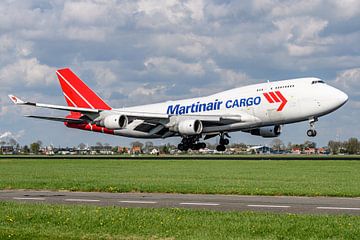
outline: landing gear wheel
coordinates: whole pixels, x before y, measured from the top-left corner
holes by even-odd
[[[229,143],[229,139],[221,138],[220,141],[220,145],[228,145]]]
[[[225,145],[218,145],[216,148],[217,151],[222,152],[226,150],[226,149]]]
[[[183,151],[187,151],[189,149],[188,145],[181,143],[179,144],[178,145],[178,150]]]
[[[200,149],[205,149],[206,147],[206,143],[202,142],[203,143],[199,143],[200,147]]]
[[[317,135],[317,131],[312,129],[309,129],[307,132],[307,136],[310,137],[315,137]]]

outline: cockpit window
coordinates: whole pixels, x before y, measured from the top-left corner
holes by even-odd
[[[324,84],[325,82],[321,80],[316,80],[311,82],[313,83],[311,84],[316,84],[320,83]]]

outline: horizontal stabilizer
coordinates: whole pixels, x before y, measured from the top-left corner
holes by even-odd
[[[26,117],[39,119],[46,120],[61,122],[65,122],[69,123],[78,124],[86,123],[86,121],[82,119],[70,118],[54,117],[40,116],[32,115],[28,115],[24,117]]]

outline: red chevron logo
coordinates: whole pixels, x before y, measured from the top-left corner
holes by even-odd
[[[287,103],[288,102],[286,98],[284,97],[280,91],[274,91],[276,92],[263,93],[263,94],[269,103],[281,103],[277,111],[282,111],[283,109]]]

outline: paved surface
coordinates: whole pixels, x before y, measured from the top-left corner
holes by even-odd
[[[82,192],[72,192],[13,190],[4,190],[0,192],[0,201],[39,202],[55,204],[88,204],[104,206],[135,207],[166,208],[180,208],[203,209],[223,211],[256,211],[269,212],[292,213],[321,214],[343,214],[360,215],[360,198],[311,197],[263,196],[222,195],[188,194],[172,194],[150,193],[116,193]]]

